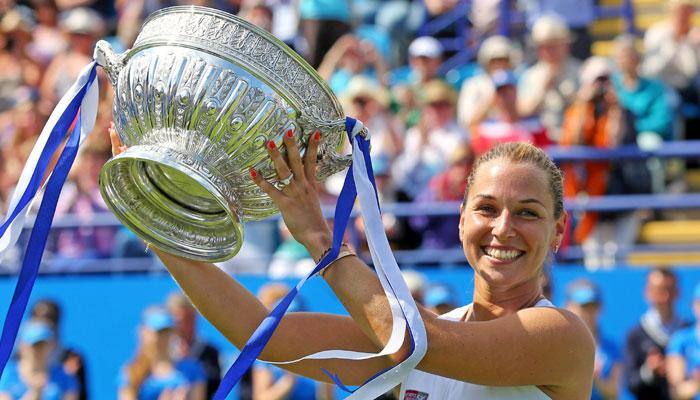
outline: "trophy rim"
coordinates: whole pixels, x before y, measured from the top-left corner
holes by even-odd
[[[144,44],[140,43],[140,36],[144,29],[151,21],[166,15],[177,12],[188,11],[199,14],[207,14],[223,19],[232,24],[238,24],[260,36],[277,47],[307,72],[328,97],[338,118],[337,120],[322,121],[326,123],[337,123],[344,122],[345,112],[339,101],[338,97],[332,90],[329,85],[307,61],[299,54],[293,50],[286,44],[271,33],[251,23],[240,17],[224,11],[209,7],[190,5],[185,6],[173,6],[160,9],[150,14],[143,22],[139,35],[136,39],[133,47],[125,52],[123,62],[125,63],[134,55],[140,51],[147,48],[154,47],[154,44]],[[221,58],[232,58],[206,48],[206,46],[196,47],[181,43],[169,43],[179,47],[192,48],[197,50],[204,51]],[[242,64],[241,67],[254,73],[249,66]],[[304,113],[303,107],[300,107],[300,112]],[[293,100],[290,104],[295,104]]]

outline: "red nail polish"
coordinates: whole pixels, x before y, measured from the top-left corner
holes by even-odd
[[[321,135],[319,131],[317,131],[315,132],[313,137],[315,141],[319,141],[321,136]]]
[[[276,145],[274,141],[271,140],[267,142],[267,147],[271,150],[272,150],[276,149]]]
[[[286,132],[286,136],[289,138],[292,138],[293,136],[294,135],[292,130],[291,129]]]
[[[249,175],[250,173],[251,178],[255,179],[257,177],[257,173],[254,168],[250,168],[249,171]]]

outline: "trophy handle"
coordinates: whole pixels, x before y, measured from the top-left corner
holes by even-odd
[[[116,86],[119,74],[125,65],[124,60],[124,55],[116,53],[108,42],[100,39],[96,44],[93,57],[96,62],[104,69],[112,86]]]

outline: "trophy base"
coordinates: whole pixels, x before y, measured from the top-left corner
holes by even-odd
[[[107,162],[100,172],[100,187],[104,200],[120,221],[146,242],[169,253],[195,260],[214,262],[226,260],[234,256],[240,249],[243,239],[243,227],[237,212],[239,208],[235,198],[219,172],[185,150],[177,150],[153,144],[133,146]]]

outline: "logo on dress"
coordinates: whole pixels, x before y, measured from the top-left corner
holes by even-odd
[[[426,393],[413,390],[406,390],[404,400],[428,400],[429,393]]]

